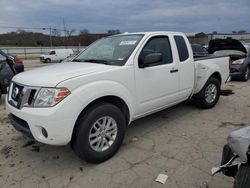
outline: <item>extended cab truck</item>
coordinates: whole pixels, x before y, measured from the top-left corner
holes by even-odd
[[[141,33],[122,34],[101,39],[88,47],[70,62],[33,70],[14,77],[6,100],[7,108],[10,113],[9,117],[11,122],[16,129],[34,138],[40,142],[53,145],[65,145],[70,142],[74,150],[79,157],[89,162],[98,163],[106,160],[113,156],[122,143],[127,125],[134,120],[169,107],[193,97],[197,105],[202,108],[212,108],[219,100],[221,84],[225,83],[229,75],[229,57],[208,57],[194,61],[191,46],[187,38],[184,34],[176,32],[148,32]]]

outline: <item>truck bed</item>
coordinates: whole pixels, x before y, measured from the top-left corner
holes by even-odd
[[[196,58],[194,59],[195,63],[196,70],[195,75],[196,80],[195,81],[194,94],[199,92],[201,90],[205,83],[208,79],[211,74],[210,72],[216,70],[220,70],[221,83],[224,84],[227,80],[229,76],[229,57],[227,56],[218,56],[210,55],[206,57]]]

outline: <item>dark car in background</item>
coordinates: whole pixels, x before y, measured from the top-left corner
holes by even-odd
[[[225,55],[230,57],[231,61],[230,66],[230,74],[231,78],[237,78],[246,81],[249,79],[250,71],[249,57],[248,56],[247,51],[243,44],[239,41],[235,39],[227,38],[229,39],[216,39],[212,40],[209,42],[208,51],[210,54],[221,56]]]
[[[207,49],[200,44],[191,44],[192,50],[193,50],[193,54],[194,58],[204,57],[208,56],[208,52]]]
[[[15,62],[13,57],[9,56],[0,50],[0,98],[2,94],[6,94],[7,92],[7,88],[9,87],[11,80],[13,77],[15,75],[19,73],[24,71],[24,67],[23,64],[18,64]]]

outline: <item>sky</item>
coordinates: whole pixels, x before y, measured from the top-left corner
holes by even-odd
[[[0,33],[4,33],[17,30],[16,28],[2,28],[8,26],[12,27],[35,28],[40,28],[49,27],[63,29],[63,19],[67,29],[76,29],[76,34],[82,29],[86,29],[91,33],[104,33],[111,29],[118,29],[122,32],[161,31],[201,32],[210,33],[214,31],[221,33],[229,33],[243,29],[250,33],[250,0],[160,0],[38,0],[0,0]],[[50,32],[47,30],[32,30],[39,32]]]

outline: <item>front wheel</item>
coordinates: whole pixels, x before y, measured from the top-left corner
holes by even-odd
[[[51,59],[50,58],[46,58],[48,59],[45,59],[44,63],[51,63]]]
[[[214,107],[217,103],[219,99],[220,95],[220,87],[221,85],[219,80],[213,77],[210,77],[200,92],[194,96],[194,100],[197,107],[201,108],[206,109]]]
[[[119,108],[109,103],[101,103],[93,106],[83,115],[80,118],[76,126],[77,126],[73,136],[72,145],[73,149],[78,156],[82,159],[88,162],[93,163],[99,163],[109,159],[117,152],[122,143],[125,134],[126,126],[126,121],[124,115]]]
[[[250,71],[248,66],[247,66],[244,76],[242,77],[242,81],[248,81],[250,75]]]
[[[250,165],[248,164],[243,164],[245,165],[241,165],[235,178],[234,187],[235,188],[249,188],[250,186]]]

